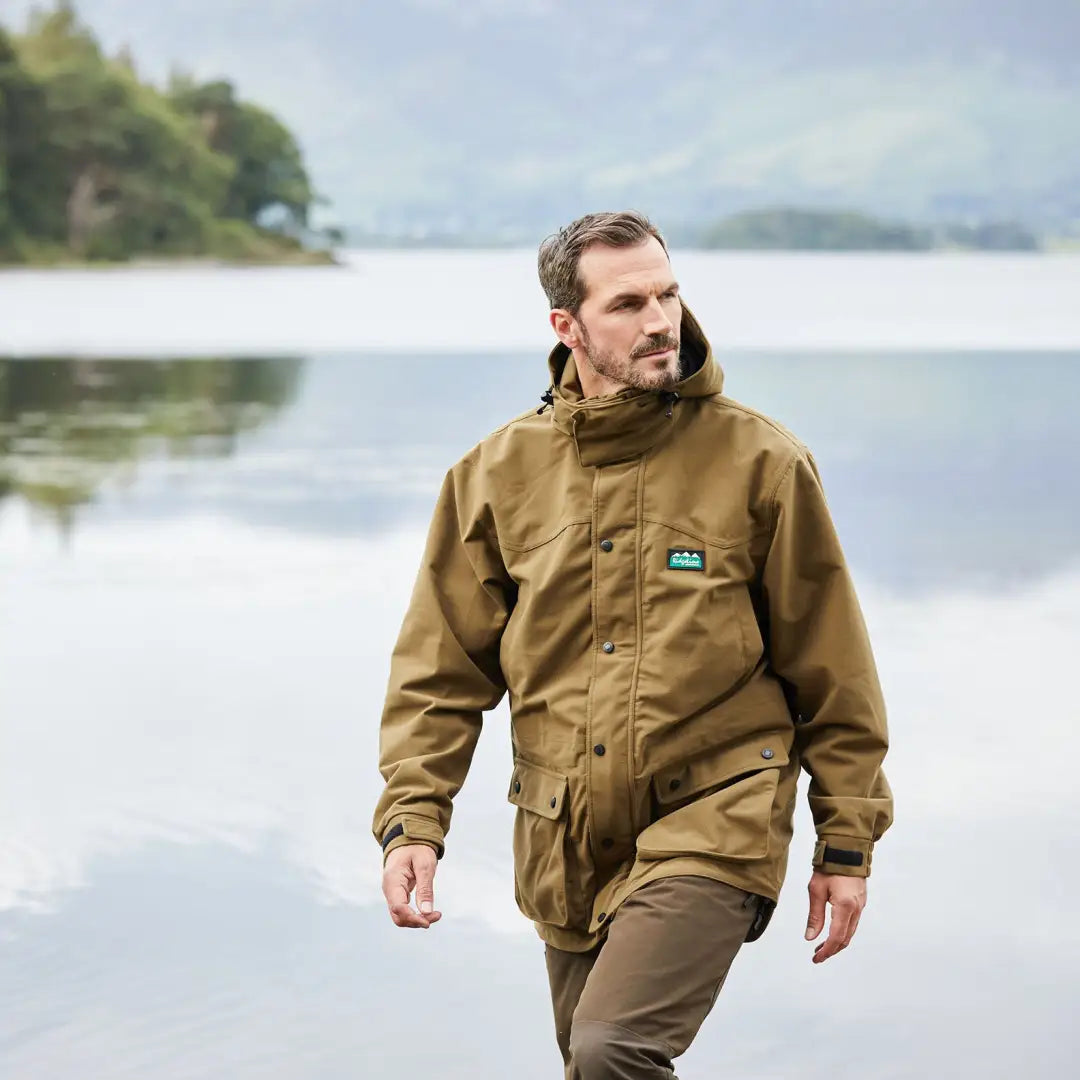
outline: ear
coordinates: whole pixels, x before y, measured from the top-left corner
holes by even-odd
[[[577,348],[580,342],[578,323],[570,313],[564,309],[553,309],[549,316],[551,325],[555,333],[561,342],[571,350]]]

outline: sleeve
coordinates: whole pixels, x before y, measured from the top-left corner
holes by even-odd
[[[881,766],[888,747],[886,711],[866,626],[827,505],[814,457],[803,447],[792,458],[777,483],[772,502],[772,529],[762,578],[769,620],[769,648],[772,667],[784,682],[796,714],[796,741],[804,767],[811,776],[808,798],[817,836],[812,865],[825,872],[859,876],[870,874],[873,846],[893,822],[893,797]]]
[[[499,662],[500,639],[513,605],[514,587],[504,566],[476,489],[475,477],[466,459],[446,475],[431,521],[423,559],[392,656],[389,683],[380,725],[379,766],[385,785],[374,812],[373,833],[386,854],[405,843],[423,843],[435,849],[441,859],[452,813],[452,800],[463,785],[481,729],[482,712],[496,707],[506,690]]]

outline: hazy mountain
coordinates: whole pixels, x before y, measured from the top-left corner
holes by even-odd
[[[1080,217],[1080,9],[1075,0],[909,0],[904,5],[878,0],[684,0],[678,5],[590,0],[406,0],[385,4],[322,0],[195,0],[167,6],[136,0],[83,0],[78,8],[110,49],[127,43],[144,73],[162,77],[173,64],[205,77],[230,76],[244,94],[273,107],[299,135],[317,185],[333,201],[335,219],[385,229],[417,224],[488,231],[508,225],[535,231],[584,208],[637,204],[669,223],[713,218],[740,209],[780,202],[857,208],[876,214],[926,219],[1017,216],[1043,228]],[[9,23],[26,12],[25,0],[0,0]]]

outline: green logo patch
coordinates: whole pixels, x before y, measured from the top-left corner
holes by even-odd
[[[702,571],[705,567],[705,554],[704,550],[668,549],[668,569]]]

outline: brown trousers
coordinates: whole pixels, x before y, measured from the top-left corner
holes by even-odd
[[[603,941],[588,953],[572,953],[545,946],[558,1045],[565,1061],[565,1080],[676,1080],[671,1060],[686,1051],[715,1002],[739,947],[746,940],[758,910],[755,896],[734,886],[700,877],[685,876],[661,879],[641,887],[621,905]]]

